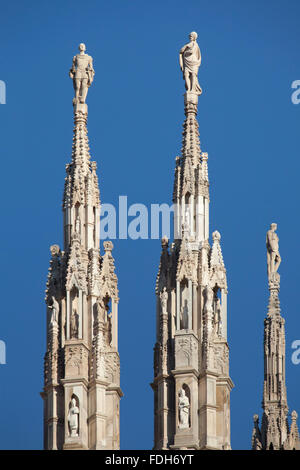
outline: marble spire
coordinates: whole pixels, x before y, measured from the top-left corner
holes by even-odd
[[[185,83],[184,107],[185,117],[183,130],[181,154],[176,159],[173,195],[174,210],[174,240],[171,244],[165,236],[162,240],[162,249],[156,285],[156,341],[154,349],[154,379],[152,385],[154,392],[154,449],[230,449],[230,392],[233,386],[229,373],[229,349],[227,341],[227,287],[226,272],[220,244],[221,235],[216,231],[212,234],[213,244],[211,248],[209,241],[209,199],[208,154],[201,150],[197,117],[199,96],[202,92],[198,80],[198,71],[201,61],[200,50],[196,40],[198,35],[194,32],[190,34],[190,42],[180,50],[180,65]]]
[[[75,95],[73,100],[74,128],[71,162],[67,164],[63,200],[63,217],[64,247],[62,251],[58,245],[51,245],[51,258],[46,293],[47,317],[47,348],[44,364],[44,388],[42,395],[44,402],[44,449],[119,449],[119,402],[122,395],[120,387],[120,369],[118,347],[118,281],[115,271],[114,259],[112,255],[113,244],[109,241],[104,242],[104,255],[100,255],[100,195],[95,161],[91,161],[87,130],[88,107],[86,103],[87,91],[93,80],[94,74],[92,58],[85,53],[85,44],[80,44],[79,48],[80,52],[74,57],[70,75],[73,80]]]
[[[266,237],[269,296],[269,302],[267,315],[264,321],[264,375],[263,398],[262,404],[263,410],[263,414],[261,426],[259,424],[259,419],[258,414],[254,415],[254,426],[252,436],[252,446],[253,450],[285,450],[300,449],[300,444],[297,423],[297,413],[293,410],[291,426],[289,425],[288,418],[288,411],[285,368],[285,319],[281,316],[279,296],[280,284],[280,276],[277,271],[281,262],[281,258],[279,252],[279,239],[276,232],[278,224],[272,223]]]

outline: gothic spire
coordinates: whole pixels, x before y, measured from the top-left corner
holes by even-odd
[[[180,51],[180,65],[185,82],[186,92],[184,95],[184,104],[185,120],[183,126],[181,154],[176,160],[175,174],[173,196],[173,202],[176,206],[175,214],[174,233],[175,240],[184,238],[185,221],[189,218],[189,231],[188,236],[194,238],[196,242],[207,240],[209,235],[209,186],[207,160],[209,155],[201,150],[199,135],[199,126],[197,121],[198,103],[198,99],[202,92],[197,76],[199,67],[201,63],[201,55],[199,47],[197,43],[197,33],[193,32],[190,35],[190,42],[183,47]]]
[[[154,379],[153,383],[155,410],[155,449],[230,449],[230,394],[233,384],[229,376],[229,350],[227,342],[227,290],[226,273],[220,245],[220,234],[214,231],[212,251],[209,244],[209,187],[207,161],[209,155],[201,151],[197,118],[198,98],[202,92],[197,77],[201,56],[196,33],[192,31],[189,42],[180,50],[180,65],[185,82],[186,92],[184,96],[185,121],[184,122],[181,155],[176,157],[176,163],[173,196],[174,209],[174,242],[169,244],[168,238],[162,238],[162,249],[156,287],[157,308],[156,313],[156,341],[154,349]]]
[[[259,429],[259,419],[258,415],[254,415],[254,427],[252,435],[252,448],[255,450],[263,449],[268,450],[272,449],[277,450],[283,449],[290,450],[300,446],[296,421],[297,416],[296,412],[292,412],[293,419],[291,427],[289,427],[288,418],[288,411],[285,370],[285,321],[280,312],[279,292],[280,288],[280,276],[277,271],[281,262],[281,257],[279,251],[279,239],[276,232],[277,228],[277,224],[272,223],[266,237],[269,296],[269,302],[267,315],[264,321],[264,376],[263,399],[262,403],[263,413],[261,426]]]
[[[118,289],[112,253],[113,246],[110,241],[104,242],[105,255],[100,256],[100,201],[96,162],[91,161],[87,133],[88,106],[85,102],[88,90],[94,78],[93,59],[85,53],[85,44],[79,44],[80,53],[74,56],[70,76],[73,80],[75,95],[73,100],[74,118],[74,131],[71,162],[67,165],[63,201],[64,252],[56,244],[51,247],[51,259],[46,293],[47,313],[47,350],[45,356],[45,383],[42,395],[44,402],[44,445],[46,449],[119,449],[119,401],[121,396],[118,345]]]

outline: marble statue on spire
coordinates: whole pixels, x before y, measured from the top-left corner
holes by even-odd
[[[272,223],[267,233],[266,239],[267,253],[267,259],[268,277],[271,282],[274,277],[275,273],[277,273],[279,266],[281,262],[281,258],[279,252],[279,238],[276,233],[277,227],[277,223]]]
[[[201,54],[200,49],[196,40],[198,36],[196,32],[191,32],[189,36],[190,42],[183,46],[179,54],[179,59],[181,71],[183,72],[183,77],[185,81],[185,87],[187,91],[199,95],[203,92],[199,84],[198,79],[198,72],[201,62]]]
[[[297,425],[297,413],[292,410],[291,417],[291,423],[289,423],[289,411],[287,399],[287,393],[285,369],[286,357],[285,319],[281,316],[279,299],[280,279],[279,273],[277,272],[281,259],[279,252],[279,238],[275,232],[278,224],[272,223],[266,238],[269,287],[270,295],[267,315],[264,320],[264,343],[263,347],[264,355],[264,378],[262,408],[263,408],[263,416],[260,425],[258,414],[253,415],[254,423],[252,434],[252,450],[300,450],[300,444],[299,433]]]
[[[75,55],[73,58],[72,66],[69,73],[70,78],[73,80],[73,84],[75,93],[75,97],[73,100],[73,104],[79,103],[84,104],[86,100],[88,89],[92,83],[95,73],[93,67],[93,61],[92,57],[85,53],[86,47],[82,42],[79,46],[79,54]]]

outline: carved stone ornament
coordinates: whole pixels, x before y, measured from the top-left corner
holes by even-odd
[[[51,245],[50,248],[51,255],[54,256],[59,255],[60,251],[60,249],[59,245]]]

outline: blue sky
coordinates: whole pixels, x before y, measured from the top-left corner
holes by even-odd
[[[211,203],[210,208],[211,231],[220,230],[229,284],[228,319],[231,376],[235,385],[231,395],[232,448],[238,449],[250,447],[253,414],[261,411],[263,376],[263,324],[268,302],[265,243],[265,234],[271,222],[277,222],[282,260],[280,297],[283,315],[286,319],[287,379],[289,408],[300,412],[299,383],[300,367],[291,363],[291,342],[300,337],[299,261],[299,134],[300,106],[291,103],[291,83],[300,78],[299,42],[300,5],[298,1],[173,0],[54,1],[1,2],[1,38],[0,77],[7,85],[7,105],[0,105],[2,229],[0,233],[1,259],[1,293],[0,338],[7,344],[7,365],[0,365],[0,449],[42,449],[42,413],[43,357],[45,350],[45,315],[44,292],[49,260],[49,246],[54,243],[62,244],[62,218],[61,205],[66,163],[70,162],[72,139],[72,85],[68,72],[79,43],[84,42],[94,59],[95,81],[89,92],[89,134],[92,158],[97,161],[102,202],[117,204],[119,195],[128,195],[128,204],[139,202],[145,204],[171,202],[175,156],[180,152],[183,115],[184,85],[178,64],[178,51],[186,42],[189,31],[196,30],[203,59],[198,78],[204,92],[200,98],[198,117],[202,150],[208,152]],[[160,240],[114,240],[114,248],[120,292],[119,321],[119,346],[121,358],[121,378],[124,395],[121,405],[121,449],[150,449],[153,444],[153,394],[151,389],[155,318],[155,281],[160,253]]]

